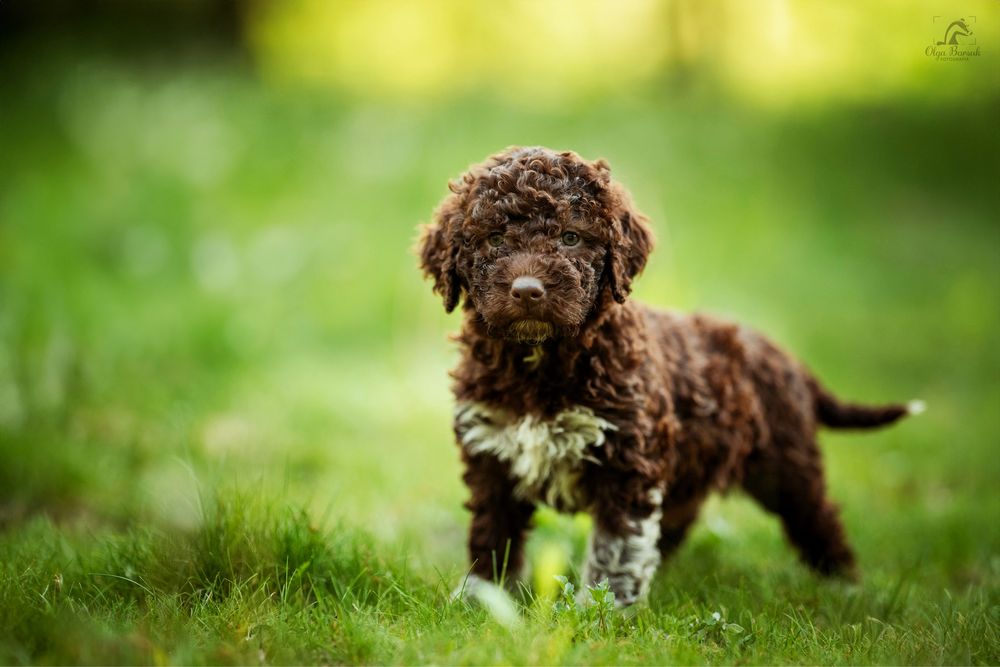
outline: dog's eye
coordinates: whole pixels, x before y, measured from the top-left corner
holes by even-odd
[[[488,241],[491,246],[497,248],[503,246],[505,242],[504,234],[498,232],[494,232],[488,236]]]
[[[577,233],[571,231],[563,232],[561,239],[563,244],[567,246],[574,246],[578,245],[581,239]]]

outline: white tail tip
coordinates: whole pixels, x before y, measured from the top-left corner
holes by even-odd
[[[909,415],[917,415],[921,414],[925,412],[927,408],[926,403],[922,400],[916,399],[918,400],[913,400],[907,403],[907,411]]]

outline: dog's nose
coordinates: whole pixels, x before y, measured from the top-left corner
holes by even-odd
[[[520,276],[513,281],[511,289],[511,295],[513,299],[524,302],[535,301],[539,301],[545,294],[545,290],[541,281],[536,278],[528,276]]]

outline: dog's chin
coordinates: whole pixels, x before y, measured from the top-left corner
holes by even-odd
[[[556,332],[555,326],[547,322],[538,320],[526,319],[513,322],[507,329],[508,338],[514,342],[531,345],[539,345],[554,336]]]

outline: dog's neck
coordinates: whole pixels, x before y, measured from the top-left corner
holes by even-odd
[[[459,399],[481,401],[518,413],[553,414],[570,406],[627,397],[630,392],[627,387],[618,387],[614,378],[628,377],[623,368],[641,363],[644,340],[641,314],[634,305],[605,303],[595,317],[588,321],[575,336],[550,339],[539,344],[520,343],[491,337],[475,311],[468,309],[459,341],[463,348],[463,361],[454,373],[456,394]]]

